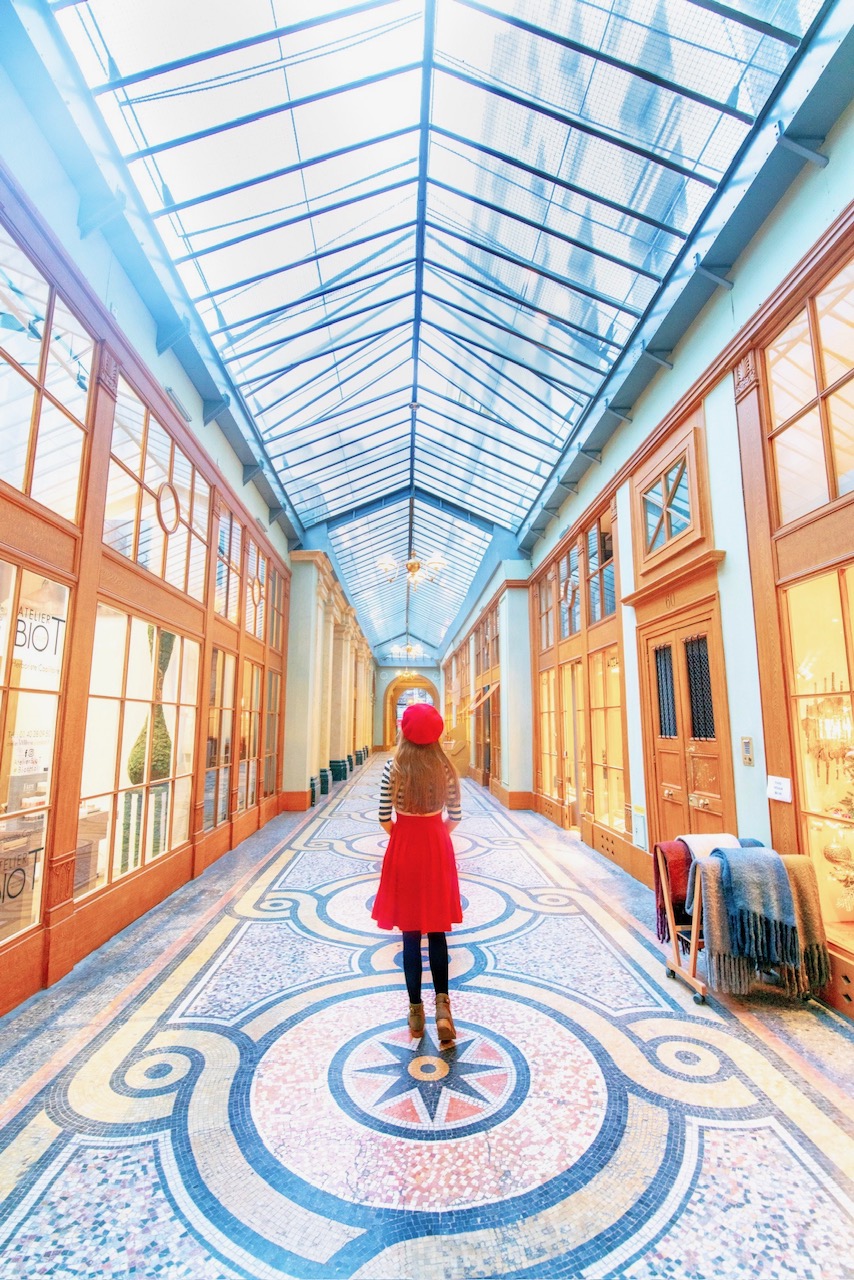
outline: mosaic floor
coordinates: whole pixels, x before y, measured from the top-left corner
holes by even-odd
[[[767,992],[755,999],[695,1005],[687,988],[668,980],[651,929],[651,894],[535,814],[507,814],[477,787],[465,784],[465,821],[455,834],[466,919],[449,940],[457,1047],[442,1051],[428,1028],[420,1044],[409,1039],[398,942],[375,928],[368,916],[385,838],[375,822],[380,762],[370,762],[310,815],[280,819],[0,1024],[0,1276],[222,1279],[268,1277],[453,1280],[469,1277],[854,1277],[854,1028],[816,1003],[794,1006]]]

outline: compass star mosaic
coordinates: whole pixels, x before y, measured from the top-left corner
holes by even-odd
[[[219,902],[198,890],[198,911],[164,948],[152,923],[135,978],[28,1078],[22,1074],[0,1112],[0,1276],[137,1277],[452,1280],[462,1277],[798,1277],[842,1280],[854,1255],[854,1128],[847,1089],[854,1063],[854,1037],[845,1021],[816,1005],[692,1004],[688,990],[666,980],[662,952],[629,909],[649,895],[534,814],[508,814],[471,783],[464,786],[464,822],[454,836],[466,906],[464,923],[449,937],[456,1045],[443,1048],[434,1035],[430,986],[425,989],[426,1032],[410,1037],[398,939],[375,929],[369,916],[385,839],[375,822],[379,767],[369,763],[305,819],[275,822],[256,836],[240,879],[224,858],[204,883],[223,886]],[[9,1046],[29,1013],[5,1020],[6,1062],[18,1061]]]

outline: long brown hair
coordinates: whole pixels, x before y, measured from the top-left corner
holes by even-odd
[[[438,741],[430,744],[414,744],[400,733],[390,775],[390,786],[393,803],[395,808],[406,813],[430,813],[442,809],[448,795],[457,797],[459,784],[457,773],[451,761],[447,757]]]

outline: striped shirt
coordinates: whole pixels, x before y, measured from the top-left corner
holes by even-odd
[[[444,804],[449,820],[453,822],[460,822],[462,818],[459,781],[456,775],[449,769],[447,775],[447,785]],[[390,779],[393,760],[389,759],[385,764],[381,779],[380,788],[379,823],[391,821],[393,805]]]

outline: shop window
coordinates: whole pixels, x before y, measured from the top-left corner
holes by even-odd
[[[559,799],[558,749],[555,692],[556,681],[554,668],[540,673],[539,692],[540,736],[540,793],[547,797]]]
[[[199,643],[99,602],[97,610],[84,751],[75,876],[75,897],[80,897],[153,861],[189,840],[199,679]]]
[[[492,613],[491,634],[491,667],[498,667],[500,663],[499,631],[499,609],[497,605]]]
[[[279,673],[268,670],[265,709],[264,762],[262,795],[267,796],[275,794],[278,790],[278,749],[281,699],[281,677]]]
[[[623,761],[623,720],[618,646],[611,646],[590,656],[591,758],[594,801],[594,816],[596,821],[618,832],[625,832],[624,766]]]
[[[0,226],[0,478],[71,522],[77,522],[80,482],[94,344],[86,329]]]
[[[103,538],[106,545],[200,602],[204,598],[210,498],[210,487],[127,383],[120,379],[114,420]]]
[[[265,621],[268,575],[268,560],[252,538],[247,538],[247,551],[244,625],[247,632],[261,641],[265,638]]]
[[[683,455],[663,472],[643,493],[642,497],[646,551],[647,555],[654,553],[691,528],[691,504],[687,463],[687,457]]]
[[[662,738],[677,738],[678,732],[672,652],[672,646],[667,644],[655,647],[655,662],[658,700],[658,736]]]
[[[797,748],[801,810],[808,850],[815,863],[825,921],[828,926],[854,924],[854,706],[851,683],[854,661],[851,621],[854,614],[854,568],[826,574],[789,588],[786,592],[790,636],[792,721]]]
[[[810,299],[802,312],[766,350],[770,411],[770,437],[780,522],[787,523],[854,490],[854,263],[850,263],[814,298]]]
[[[564,782],[563,797],[566,804],[578,803],[576,818],[583,812],[586,802],[587,773],[586,762],[586,736],[583,664],[580,659],[561,665],[561,693],[562,701]]]
[[[609,513],[604,513],[588,531],[586,539],[589,619],[591,624],[615,613],[616,606],[614,551],[611,518]]]
[[[214,647],[212,654],[208,685],[208,727],[206,753],[203,816],[203,826],[206,831],[217,827],[229,817],[229,804],[233,750],[236,656]]]
[[[55,739],[69,594],[66,586],[0,560],[0,806],[0,943],[40,921],[41,901],[46,842],[52,799]]]
[[[537,598],[539,610],[539,628],[540,646],[541,652],[552,648],[555,642],[555,616],[554,587],[555,575],[552,568],[538,583],[537,592]]]
[[[580,549],[576,544],[562,556],[559,562],[560,633],[561,639],[577,634],[581,628],[580,565]]]
[[[217,555],[215,582],[215,611],[235,624],[238,623],[242,558],[242,526],[227,508],[223,506],[220,511],[218,524]]]
[[[261,696],[261,666],[245,660],[243,664],[239,739],[237,812],[242,812],[258,804],[259,785]]]
[[[268,573],[267,608],[267,644],[276,651],[281,652],[283,647],[284,633],[285,583],[283,575],[271,566]]]

